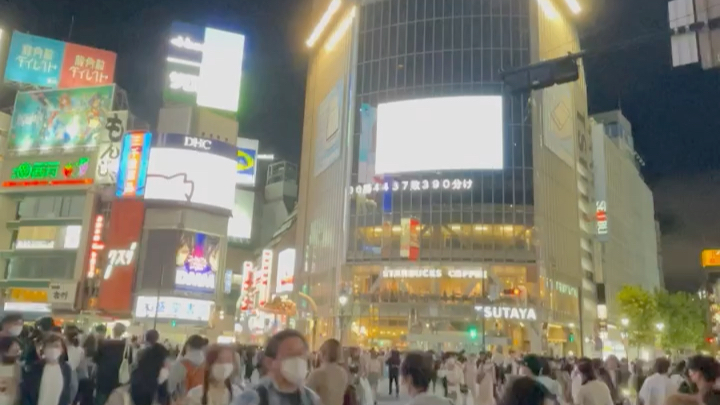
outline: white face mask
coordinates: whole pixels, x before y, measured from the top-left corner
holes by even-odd
[[[9,330],[9,334],[14,337],[15,337],[19,336],[22,332],[23,330],[23,326],[11,326]]]
[[[303,384],[307,374],[308,367],[307,362],[304,358],[300,357],[291,357],[283,360],[281,364],[281,372],[284,378],[295,385],[300,386]]]
[[[223,381],[227,379],[231,375],[234,370],[233,364],[227,363],[222,364],[218,363],[213,365],[211,371],[213,378],[217,381]]]
[[[186,353],[185,358],[195,364],[199,364],[203,363],[205,359],[205,355],[203,351],[201,350],[188,350]]]
[[[168,378],[170,373],[168,368],[162,368],[159,373],[158,378],[157,377],[158,384],[163,384]]]
[[[62,349],[56,348],[48,348],[44,350],[44,358],[51,361],[57,361],[62,353]]]

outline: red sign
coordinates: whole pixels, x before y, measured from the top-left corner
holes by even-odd
[[[66,43],[58,87],[63,88],[88,87],[114,83],[114,75],[117,55],[112,52],[70,43]]]
[[[95,276],[96,272],[97,263],[100,252],[104,249],[104,245],[102,242],[102,237],[104,222],[104,217],[101,215],[97,215],[95,221],[94,226],[92,231],[89,262],[87,277],[92,278]]]
[[[136,200],[117,200],[112,203],[109,228],[106,237],[103,261],[103,268],[101,269],[102,279],[99,292],[97,308],[104,311],[118,313],[128,313],[132,311],[132,290],[135,270],[139,252],[139,244],[141,236],[144,217],[144,205],[142,201]]]

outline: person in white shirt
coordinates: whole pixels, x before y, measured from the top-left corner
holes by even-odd
[[[686,376],[686,363],[683,359],[675,365],[671,374],[670,378],[674,385],[676,391],[679,391],[682,384],[687,381]]]
[[[25,405],[69,405],[73,403],[77,390],[78,382],[74,371],[68,363],[60,359],[63,353],[63,337],[57,333],[47,332],[43,338],[42,355],[42,360],[27,366],[23,372],[20,389],[20,404]]]
[[[383,361],[374,348],[370,352],[370,357],[368,361],[367,368],[367,378],[373,394],[373,399],[374,403],[377,403],[377,390],[380,380],[382,376],[383,366]]]
[[[606,383],[597,378],[594,368],[590,359],[585,358],[578,360],[577,369],[581,379],[581,385],[577,391],[577,395],[575,398],[575,405],[614,405],[610,391]]]
[[[193,388],[188,392],[186,405],[229,405],[239,396],[242,391],[240,387],[232,383],[232,376],[236,369],[234,351],[230,346],[216,345],[209,349],[206,355],[206,368],[205,379],[203,385]]]
[[[666,358],[659,358],[655,361],[654,370],[654,374],[646,378],[638,394],[638,405],[664,405],[667,398],[678,391],[668,374],[670,366],[670,361]]]

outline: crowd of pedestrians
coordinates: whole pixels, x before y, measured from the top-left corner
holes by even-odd
[[[106,327],[99,324],[89,335],[73,325],[57,328],[50,318],[39,319],[32,327],[25,326],[20,315],[6,315],[0,322],[0,405],[378,405],[379,400],[401,401],[400,392],[409,396],[409,405],[720,405],[720,366],[713,357],[698,355],[673,364],[666,358],[656,358],[651,371],[643,362],[628,363],[625,359],[552,358],[512,353],[453,353],[378,351],[344,347],[335,339],[326,340],[317,353],[311,353],[303,334],[294,330],[283,330],[270,337],[263,348],[211,344],[203,336],[191,335],[180,348],[160,339],[158,331],[150,330],[141,338],[127,338],[124,324],[116,323],[108,335]],[[379,392],[382,382],[387,381],[387,396]]]

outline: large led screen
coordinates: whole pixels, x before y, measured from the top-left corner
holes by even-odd
[[[162,147],[151,147],[146,179],[145,194],[145,200],[165,200],[204,205],[224,209],[231,211],[235,202],[236,164],[235,159],[199,150]]]
[[[465,96],[461,97],[432,98],[379,104],[377,112],[377,129],[375,170],[376,174],[390,174],[414,172],[456,170],[495,170],[503,168],[503,100],[501,96]]]
[[[254,192],[245,190],[237,189],[235,192],[235,199],[232,211],[232,216],[229,220],[228,225],[228,237],[234,239],[251,239],[255,196]]]

